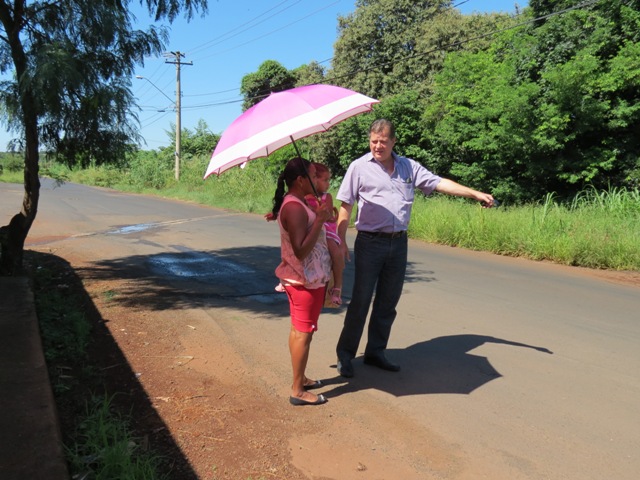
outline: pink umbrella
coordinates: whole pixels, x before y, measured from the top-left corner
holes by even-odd
[[[372,106],[379,101],[348,89],[336,86],[319,84],[294,88],[272,94],[240,115],[225,131],[218,143],[207,168],[204,178],[214,173],[219,174],[233,167],[257,158],[265,157],[280,148],[297,140],[326,130],[349,117],[371,110]]]

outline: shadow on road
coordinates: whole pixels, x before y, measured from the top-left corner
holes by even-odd
[[[191,250],[183,246],[173,246],[174,251],[150,255],[140,255],[107,260],[97,260],[91,265],[78,270],[82,278],[97,280],[131,280],[125,290],[114,292],[113,300],[125,307],[138,307],[151,310],[179,309],[193,307],[215,308],[231,306],[236,309],[257,313],[282,313],[283,309],[288,313],[286,297],[273,290],[278,281],[273,272],[280,261],[280,248],[275,246],[257,246],[204,251]],[[422,271],[417,269],[415,264],[408,263],[405,283],[437,281],[432,271]],[[348,303],[353,282],[353,262],[347,264],[344,275],[343,300]]]
[[[543,353],[552,354],[548,349],[489,336],[467,334],[440,337],[414,344],[404,349],[388,349],[389,359],[402,365],[403,369],[398,373],[383,372],[376,368],[365,365],[358,359],[354,360],[356,375],[349,380],[339,376],[321,380],[327,385],[340,385],[324,394],[329,398],[365,389],[376,389],[398,396],[429,394],[468,394],[487,383],[501,376],[486,357],[470,354],[472,350],[487,343],[499,344],[533,349]]]

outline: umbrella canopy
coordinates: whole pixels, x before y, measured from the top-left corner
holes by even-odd
[[[294,88],[272,94],[243,113],[224,132],[218,143],[207,168],[204,178],[214,173],[219,174],[233,167],[257,158],[265,157],[276,150],[299,139],[327,130],[334,125],[350,117],[370,110],[377,100],[345,88],[329,85],[318,84]]]

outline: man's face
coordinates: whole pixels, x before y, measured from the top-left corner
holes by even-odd
[[[380,162],[384,162],[390,159],[393,148],[395,144],[395,139],[391,138],[388,129],[385,129],[378,133],[370,132],[370,150],[376,160]]]

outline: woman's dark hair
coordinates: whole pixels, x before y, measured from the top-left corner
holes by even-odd
[[[284,169],[278,177],[276,190],[273,200],[273,207],[272,212],[274,221],[277,218],[285,196],[285,184],[288,189],[299,176],[308,176],[308,173],[311,163],[307,160],[300,157],[295,157],[288,161]]]

